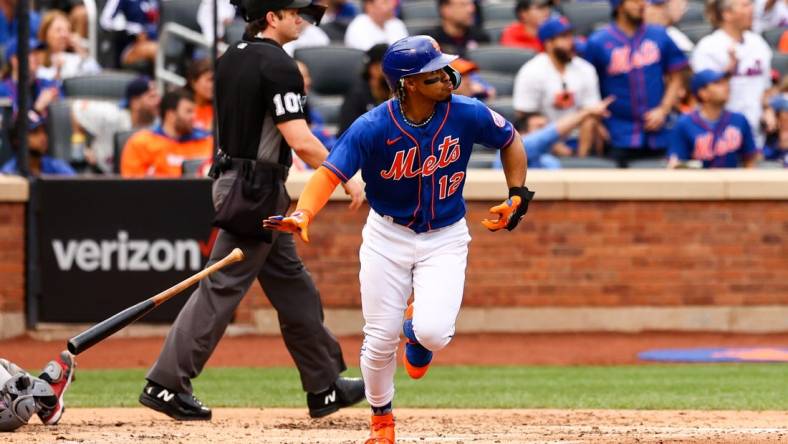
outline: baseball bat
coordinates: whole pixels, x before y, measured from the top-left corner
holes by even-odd
[[[207,276],[230,264],[244,259],[243,251],[235,247],[226,257],[177,284],[158,294],[136,304],[89,328],[68,341],[67,346],[69,352],[75,355],[79,354],[144,316],[160,305]]]

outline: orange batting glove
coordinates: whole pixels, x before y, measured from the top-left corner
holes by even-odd
[[[308,225],[311,220],[311,217],[308,211],[301,210],[297,210],[289,216],[283,216],[279,215],[269,217],[263,221],[263,227],[267,229],[291,233],[296,233],[300,235],[301,239],[305,242],[309,242],[308,231]]]
[[[500,217],[496,220],[483,219],[482,224],[491,231],[497,231],[504,228],[510,231],[514,229],[527,211],[529,202],[533,197],[535,193],[530,191],[527,187],[514,187],[509,190],[510,197],[505,201],[489,210],[491,214],[496,214]]]

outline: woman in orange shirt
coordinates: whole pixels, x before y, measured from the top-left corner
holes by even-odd
[[[213,127],[213,90],[214,76],[213,67],[210,59],[206,58],[193,62],[189,68],[187,74],[187,88],[193,95],[196,106],[195,111],[195,127],[207,131],[211,131]]]

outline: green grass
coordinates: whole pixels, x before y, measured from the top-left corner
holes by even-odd
[[[410,381],[401,370],[397,372],[397,395],[394,404],[399,407],[439,408],[544,408],[679,409],[788,410],[788,364],[725,364],[721,365],[665,365],[598,367],[433,367],[425,380]],[[194,382],[195,392],[207,405],[214,407],[305,407],[305,400],[296,371],[291,368],[213,368],[207,370]],[[144,382],[144,370],[81,370],[67,397],[67,405],[82,407],[138,406],[137,399]],[[357,368],[347,373],[354,376],[360,375]]]

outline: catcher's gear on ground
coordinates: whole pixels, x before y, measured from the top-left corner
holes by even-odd
[[[308,225],[311,219],[311,217],[307,211],[300,210],[294,212],[289,216],[272,216],[263,221],[264,228],[285,232],[296,233],[306,242],[309,242],[308,233]]]
[[[47,425],[54,425],[58,423],[65,409],[63,397],[74,378],[76,363],[73,355],[67,351],[62,351],[58,359],[49,362],[42,372],[39,378],[49,384],[56,398],[56,402],[52,405],[41,404],[42,408],[38,411],[38,415],[42,422]]]
[[[34,414],[44,409],[51,409],[58,403],[58,399],[51,386],[46,382],[27,373],[17,366],[4,359],[0,361],[0,432],[12,431],[26,424]]]
[[[498,205],[490,209],[490,213],[498,214],[499,218],[495,222],[485,218],[482,223],[485,227],[492,231],[496,231],[505,228],[510,231],[514,229],[527,211],[529,202],[532,200],[535,193],[530,191],[527,187],[513,187],[509,189],[509,199]]]

